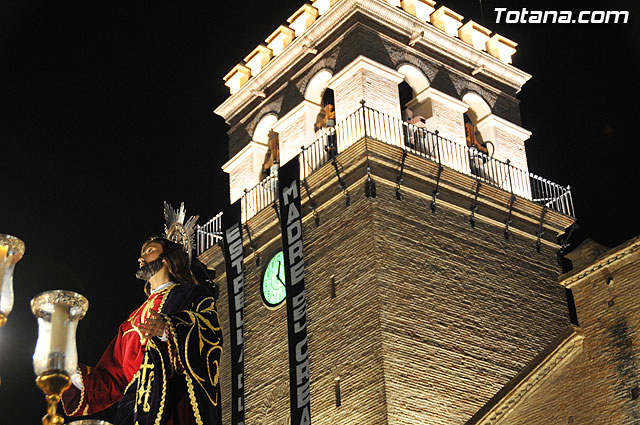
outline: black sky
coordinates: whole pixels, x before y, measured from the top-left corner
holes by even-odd
[[[200,225],[223,208],[228,200],[227,178],[219,167],[227,160],[226,124],[212,112],[229,94],[221,78],[303,3],[299,1],[223,3],[214,1],[193,3],[123,2],[51,2],[31,0],[4,1],[0,7],[0,224],[0,233],[10,233],[26,241],[26,253],[15,272],[15,306],[7,325],[0,330],[0,409],[2,422],[20,418],[19,423],[38,423],[45,411],[43,397],[35,385],[31,362],[37,330],[28,302],[36,294],[47,289],[70,289],[89,297],[90,310],[77,331],[80,361],[95,364],[122,320],[144,299],[140,284],[134,278],[140,242],[162,232],[164,199],[176,206],[184,200],[189,214],[200,214]],[[640,35],[637,8],[632,1],[569,2],[483,1],[482,7],[485,26],[519,43],[514,65],[533,75],[520,94],[523,126],[534,133],[526,145],[531,171],[558,183],[572,186],[579,226],[571,241],[575,245],[587,236],[612,247],[639,234],[637,205],[638,115],[640,60]],[[565,10],[630,10],[631,23],[602,25],[495,23],[494,7]],[[467,18],[481,22],[480,2],[456,0],[443,3]]]

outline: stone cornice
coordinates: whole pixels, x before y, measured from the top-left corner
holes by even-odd
[[[242,149],[235,155],[226,162],[221,168],[224,172],[229,173],[233,169],[239,166],[243,166],[244,162],[243,161],[247,158],[253,153],[258,152],[264,154],[267,152],[268,148],[267,146],[259,142],[255,141],[251,141]]]
[[[581,269],[572,271],[560,277],[560,284],[570,289],[579,284],[586,278],[606,267],[623,260],[628,259],[630,255],[637,253],[640,249],[640,236],[639,236],[632,239],[620,247],[612,249],[600,257],[588,267]]]
[[[415,43],[425,46],[474,70],[518,90],[531,76],[525,72],[505,63],[485,52],[479,51],[471,45],[400,9],[382,0],[343,0],[338,2],[322,15],[302,34],[294,39],[281,53],[266,64],[257,75],[251,78],[213,111],[228,121],[231,116],[264,91],[267,86],[274,81],[310,52],[311,49],[330,34],[352,15],[359,12],[400,33],[404,33],[409,37],[413,34],[423,34]]]
[[[285,128],[291,125],[293,121],[299,117],[301,113],[309,111],[315,111],[316,113],[321,110],[321,105],[315,103],[308,100],[303,100],[275,123],[274,123],[272,127],[274,131],[280,133],[284,127]]]
[[[415,102],[421,103],[428,99],[434,100],[438,102],[446,104],[449,108],[462,114],[469,109],[469,105],[458,99],[451,96],[432,87],[428,87],[420,93],[415,97]]]
[[[342,84],[356,73],[362,70],[366,70],[390,80],[397,84],[398,84],[404,80],[404,76],[395,70],[378,63],[373,60],[362,55],[360,55],[348,65],[338,72],[328,81],[327,86],[329,88],[334,89]]]
[[[320,40],[325,38],[331,31],[352,14],[356,3],[362,0],[344,0],[336,4],[310,26],[305,33],[294,39],[278,56],[274,58],[262,69],[260,73],[246,83],[233,95],[228,98],[213,111],[227,121],[231,115],[255,98],[256,91],[262,91],[266,86],[274,81],[309,52],[309,47],[315,46]]]
[[[492,126],[513,135],[517,137],[523,141],[529,139],[532,134],[531,132],[517,125],[498,116],[493,114],[489,114],[477,123],[477,127],[481,130],[488,126]]]

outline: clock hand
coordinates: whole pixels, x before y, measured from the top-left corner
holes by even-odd
[[[280,275],[280,269],[281,271],[280,264],[281,266],[281,261],[279,261],[278,264],[278,271],[276,275],[277,279],[280,281],[282,285],[286,287],[286,286],[285,282],[281,279],[279,275]]]

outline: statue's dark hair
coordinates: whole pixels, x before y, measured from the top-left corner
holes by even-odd
[[[150,243],[154,242],[159,243],[162,247],[162,255],[168,266],[170,275],[175,283],[184,284],[192,284],[197,285],[199,283],[193,274],[191,270],[189,259],[182,245],[161,237],[153,237],[144,242],[142,250],[144,250]],[[145,292],[149,292],[146,284],[145,287]]]

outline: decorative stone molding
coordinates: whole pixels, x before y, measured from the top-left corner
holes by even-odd
[[[303,34],[306,30],[317,18],[319,16],[318,9],[309,4],[305,4],[286,20],[289,24],[289,27],[293,29],[296,37],[298,37]]]
[[[431,14],[434,12],[436,2],[431,0],[401,0],[401,5],[402,9],[416,17],[420,20],[425,22],[429,22]]]
[[[225,81],[225,85],[229,88],[232,95],[238,92],[243,85],[248,81],[251,76],[251,69],[246,66],[242,64],[238,64],[222,79]]]
[[[464,98],[465,95],[470,92],[475,92],[493,109],[495,106],[498,99],[499,93],[497,90],[491,90],[484,86],[476,83],[466,78],[461,78],[452,74],[451,79],[454,87],[460,98]]]
[[[312,6],[316,8],[317,9],[319,14],[322,15],[329,10],[329,9],[332,5],[338,1],[339,0],[316,0],[312,2]]]
[[[272,50],[273,57],[277,56],[292,42],[295,37],[295,31],[291,28],[285,25],[281,25],[271,34],[265,39],[268,48]]]
[[[248,55],[244,59],[245,64],[251,71],[251,75],[253,76],[257,75],[260,71],[269,61],[273,55],[273,51],[265,45],[259,45]]]
[[[319,72],[323,70],[327,70],[333,74],[339,52],[338,50],[334,50],[331,54],[325,56],[311,67],[296,83],[296,87],[298,88],[299,92],[306,96],[308,86],[311,81]]]
[[[465,24],[458,29],[458,34],[460,39],[471,45],[476,49],[486,51],[487,49],[486,44],[490,37],[491,31],[484,27],[471,20]]]
[[[438,28],[444,31],[451,36],[454,37],[458,36],[458,29],[462,26],[462,22],[463,16],[458,14],[444,6],[442,6],[432,13],[430,18],[431,22]]]
[[[515,48],[518,44],[498,34],[495,34],[489,38],[486,43],[487,51],[492,55],[496,57],[506,63],[511,64],[512,62],[512,55],[516,52]]]
[[[260,180],[262,169],[262,164],[268,149],[266,145],[256,141],[252,141],[221,167],[224,172],[229,174],[230,188],[230,204],[241,198],[245,189],[249,189],[256,185]]]
[[[560,284],[570,289],[580,284],[584,279],[597,272],[610,266],[615,263],[626,260],[640,250],[640,237],[636,237],[624,245],[621,249],[613,251],[603,256],[589,267],[568,273],[560,278]]]
[[[383,41],[384,46],[387,53],[397,68],[404,64],[410,64],[421,70],[429,81],[433,81],[438,72],[438,68],[430,62],[411,54],[405,49],[401,49],[394,45]]]
[[[309,53],[309,49],[316,45],[342,23],[356,12],[360,12],[401,33],[409,35],[420,34],[415,43],[423,44],[452,59],[491,78],[518,89],[532,76],[509,65],[517,44],[497,34],[487,40],[485,52],[464,41],[459,38],[458,30],[462,24],[462,16],[448,9],[442,7],[432,13],[429,22],[422,16],[418,17],[418,11],[430,7],[430,3],[425,0],[416,0],[416,15],[403,11],[387,2],[381,2],[377,0],[347,0],[329,1],[329,8],[325,0],[316,0],[317,8],[308,4],[302,7],[300,15],[293,14],[290,18],[292,23],[300,24],[298,31],[283,25],[266,39],[266,46],[274,52],[271,60],[263,66],[258,74],[252,77],[248,67],[242,72],[244,64],[238,64],[225,78],[225,84],[230,87],[232,95],[216,109],[215,113],[226,119],[235,111],[258,94],[271,82],[286,69]],[[404,6],[411,10],[410,3],[406,2]],[[445,29],[442,31],[436,28],[436,24]],[[306,29],[301,34],[300,30],[304,25]],[[313,9],[317,14],[315,19]]]

